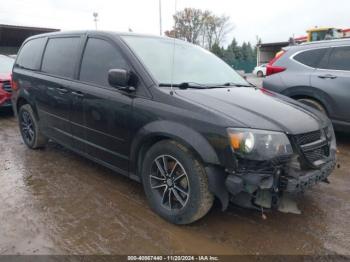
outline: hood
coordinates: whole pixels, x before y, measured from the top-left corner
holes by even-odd
[[[11,73],[1,73],[0,71],[0,81],[9,81],[11,78]]]
[[[176,92],[181,98],[201,106],[206,109],[218,114],[222,117],[229,118],[232,122],[232,127],[245,127],[259,129],[279,131],[285,132],[289,134],[298,134],[310,132],[317,130],[326,126],[328,121],[327,118],[316,112],[312,109],[286,97],[260,88],[231,87],[233,88],[195,89],[176,90]]]

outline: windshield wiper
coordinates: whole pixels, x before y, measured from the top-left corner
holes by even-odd
[[[255,86],[249,83],[246,84],[230,82],[227,82],[223,84],[206,85],[197,83],[195,82],[183,82],[179,84],[175,84],[163,83],[159,84],[160,87],[171,87],[169,86],[177,87],[181,89],[193,88],[194,89],[208,89],[221,88],[233,86],[236,87],[255,87]]]
[[[245,84],[239,83],[229,82],[227,82],[221,85],[217,85],[220,86],[228,86],[243,87],[255,87],[254,85],[249,83]]]
[[[209,88],[208,86],[193,82],[183,82],[179,84],[178,84],[160,83],[159,86],[162,87],[171,87],[171,86],[180,88],[181,89],[193,88],[194,89],[205,89]]]

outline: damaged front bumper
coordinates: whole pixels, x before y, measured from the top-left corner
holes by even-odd
[[[317,169],[304,169],[299,165],[295,166],[295,159],[290,159],[288,163],[276,166],[273,172],[266,172],[232,173],[224,175],[222,169],[213,167],[207,167],[206,169],[208,176],[210,189],[220,200],[222,204],[222,209],[225,210],[230,202],[240,206],[259,210],[263,209],[277,209],[282,212],[300,213],[293,199],[296,194],[301,193],[320,182],[326,182],[328,177],[332,172],[336,165],[335,152],[332,152],[331,157],[322,166]]]
[[[231,174],[226,177],[225,185],[231,196],[231,202],[244,207],[249,208],[261,209],[262,208],[276,208],[283,212],[299,213],[295,203],[292,201],[291,196],[306,190],[319,182],[326,181],[327,178],[332,172],[335,167],[335,159],[332,159],[323,165],[320,169],[314,170],[299,170],[299,172],[293,169],[292,175],[286,172],[286,169],[281,168],[277,168],[273,174]]]
[[[334,159],[323,165],[320,169],[301,172],[301,174],[297,177],[286,177],[287,181],[287,185],[284,191],[292,193],[302,192],[307,189],[311,187],[319,182],[323,181],[327,181],[327,177],[331,174],[335,167],[336,163],[335,159]]]
[[[209,188],[220,200],[223,206],[223,210],[227,208],[230,201],[240,206],[257,209],[269,208],[275,208],[283,212],[287,212],[300,213],[291,197],[306,190],[319,182],[328,182],[327,178],[332,172],[336,165],[336,144],[334,132],[332,128],[325,128],[313,132],[297,135],[290,135],[289,138],[293,148],[293,154],[279,156],[270,160],[255,160],[249,159],[235,155],[230,159],[234,159],[234,165],[227,165],[225,171],[219,167],[208,166],[206,169],[209,182]]]

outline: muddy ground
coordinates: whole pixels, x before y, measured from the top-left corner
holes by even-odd
[[[149,208],[141,185],[81,157],[51,142],[46,149],[34,151],[27,149],[20,137],[15,118],[9,113],[0,113],[0,254],[345,254],[350,255],[350,176],[350,135],[338,135],[340,168],[330,177],[331,184],[321,183],[300,197],[299,202],[303,215],[284,214],[277,212],[268,213],[266,220],[261,219],[261,213],[232,206],[224,214],[216,205],[205,218],[189,226],[176,226],[168,223],[152,212]]]

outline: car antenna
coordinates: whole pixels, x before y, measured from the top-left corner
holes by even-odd
[[[174,27],[173,44],[173,50],[172,59],[171,76],[171,81],[170,86],[171,88],[170,95],[172,95],[174,94],[173,83],[174,68],[175,62],[174,63],[175,57],[175,50],[176,44],[175,46],[176,32],[176,23],[174,19]],[[175,0],[175,14],[176,16],[177,8],[177,0]]]

